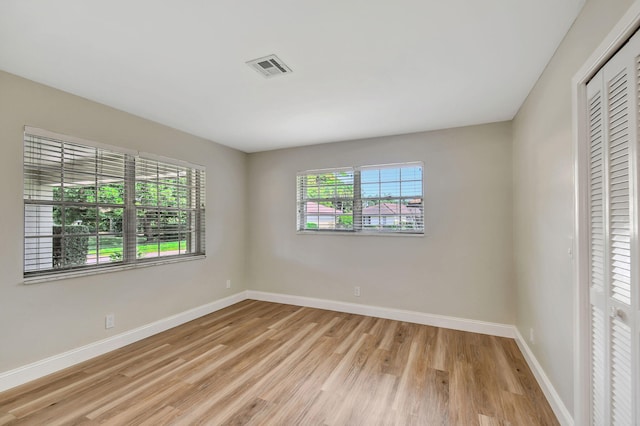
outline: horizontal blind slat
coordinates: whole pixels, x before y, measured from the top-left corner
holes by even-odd
[[[135,263],[151,256],[149,250],[157,245],[157,256],[177,256],[189,254],[205,254],[205,170],[201,167],[190,169],[185,162],[178,160],[167,162],[137,157],[133,151],[109,147],[101,144],[82,145],[76,137],[65,140],[63,136],[50,134],[43,136],[25,133],[24,144],[24,195],[25,210],[24,275],[53,273],[70,269],[90,270],[99,266],[116,263]],[[135,223],[131,234],[127,234],[128,199],[134,201],[140,195],[134,188],[145,189],[130,179],[134,191],[127,192],[127,168],[135,168],[138,160],[141,170],[155,175],[156,187],[146,194],[148,200],[154,197],[155,222],[145,222],[146,226],[137,236]],[[127,253],[136,253],[138,248],[138,255],[128,257]],[[78,255],[69,254],[74,247]],[[135,179],[135,170],[130,178]]]

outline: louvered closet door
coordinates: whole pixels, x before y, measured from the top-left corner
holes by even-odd
[[[639,81],[640,63],[640,36],[636,35],[603,68],[587,86],[590,160],[590,254],[591,268],[590,283],[591,365],[592,425],[637,425],[640,418],[638,411],[638,357],[640,342],[636,321],[638,305],[638,243],[637,232],[638,204],[637,165]]]

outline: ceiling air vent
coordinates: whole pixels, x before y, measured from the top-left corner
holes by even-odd
[[[253,68],[261,74],[266,78],[270,78],[276,76],[284,74],[291,73],[292,71],[286,64],[275,55],[270,55],[256,59],[246,62],[249,66]]]

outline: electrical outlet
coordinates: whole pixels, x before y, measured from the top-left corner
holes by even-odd
[[[361,293],[361,290],[359,286],[355,286],[354,289],[354,296],[359,297],[360,297]]]
[[[105,316],[105,329],[113,328],[115,325],[115,315],[112,313],[110,313]]]
[[[232,280],[228,279],[226,281],[226,287],[227,289],[231,288],[231,281]]]
[[[529,340],[530,344],[535,344],[535,338],[534,329],[532,328],[530,328],[529,336]]]

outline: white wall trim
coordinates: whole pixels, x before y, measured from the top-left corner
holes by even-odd
[[[515,339],[527,362],[560,422],[564,426],[574,426],[573,419],[547,376],[516,327],[512,325],[397,309],[323,299],[250,290],[246,290],[233,295],[183,312],[114,336],[23,366],[0,374],[0,392],[48,375],[156,334],[203,316],[248,299],[301,306],[369,316],[464,331]]]
[[[558,420],[564,426],[574,426],[574,420],[553,385],[535,356],[518,329],[514,327],[515,331],[515,340],[523,355],[529,367],[532,371],[537,381],[546,397]]]
[[[323,309],[395,320],[471,332],[511,338],[515,338],[515,327],[511,325],[474,320],[420,312],[345,302],[323,299],[275,293],[247,290],[247,298],[250,299]]]
[[[589,282],[588,194],[587,155],[586,139],[587,135],[587,119],[585,109],[587,99],[586,92],[586,84],[592,77],[606,62],[633,34],[640,25],[640,0],[636,0],[575,75],[572,80],[572,105],[574,200],[574,246],[575,258],[573,271],[574,315],[573,333],[574,337],[574,416],[575,424],[590,424],[590,397],[591,393],[590,366],[589,304],[589,286],[584,284]]]
[[[470,332],[492,335],[501,337],[514,338],[532,372],[560,423],[564,426],[574,426],[574,420],[549,378],[517,328],[511,325],[473,320],[461,318],[396,309],[323,299],[275,293],[247,290],[247,298],[256,300],[316,308],[389,319],[439,327]]]
[[[243,291],[233,295],[171,316],[87,345],[11,370],[0,373],[0,392],[45,376],[122,347],[211,313],[247,299],[246,292]]]

